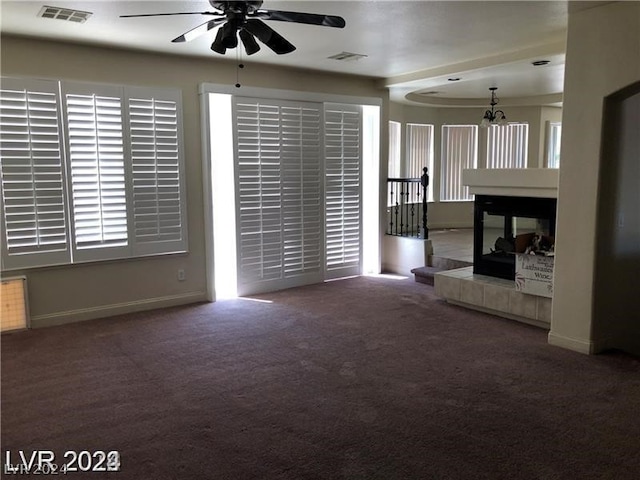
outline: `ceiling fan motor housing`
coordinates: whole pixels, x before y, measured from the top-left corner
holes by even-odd
[[[232,12],[242,14],[252,13],[259,9],[263,2],[262,0],[254,1],[225,1],[209,0],[210,4],[215,8],[226,13]]]

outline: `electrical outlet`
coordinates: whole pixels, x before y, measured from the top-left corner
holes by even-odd
[[[618,228],[624,228],[625,218],[624,213],[620,212],[618,215],[617,224]]]
[[[177,276],[178,281],[184,281],[186,277],[184,269],[178,269]]]

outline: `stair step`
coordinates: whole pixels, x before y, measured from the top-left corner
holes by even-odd
[[[450,270],[455,269],[462,268],[473,265],[473,263],[468,261],[453,259],[433,255],[428,258],[428,264],[441,270]]]
[[[414,275],[414,278],[416,282],[422,283],[434,286],[434,277],[435,273],[443,271],[443,269],[435,267],[423,266],[425,267],[418,267],[411,270]]]

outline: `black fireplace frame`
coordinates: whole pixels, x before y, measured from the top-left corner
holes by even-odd
[[[479,274],[511,280],[515,280],[515,254],[504,255],[499,258],[483,254],[484,214],[504,216],[504,238],[508,238],[513,235],[512,224],[513,217],[522,217],[549,220],[549,236],[555,237],[557,199],[553,198],[487,195],[476,195],[474,202],[474,228],[473,269],[474,274]]]

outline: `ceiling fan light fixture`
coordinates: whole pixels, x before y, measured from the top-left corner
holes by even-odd
[[[214,41],[211,45],[211,50],[215,52],[223,55],[225,54],[227,49],[223,42],[224,38],[224,33],[222,28],[219,28]]]
[[[260,46],[252,35],[243,29],[239,31],[240,38],[245,48],[247,55],[252,55],[256,53],[260,50]]]
[[[222,44],[228,49],[236,48],[238,44],[238,40],[236,32],[237,31],[234,24],[230,21],[226,23],[221,27],[223,34]]]

